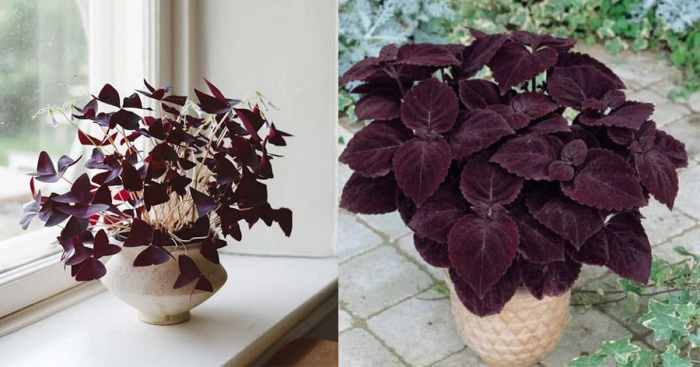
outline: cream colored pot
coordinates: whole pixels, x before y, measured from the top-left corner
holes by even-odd
[[[520,288],[499,314],[485,317],[480,317],[467,310],[459,300],[449,276],[446,276],[446,282],[450,290],[451,308],[454,320],[458,330],[466,345],[478,354],[489,367],[530,367],[540,361],[555,348],[568,321],[569,317],[570,291],[558,297],[545,297],[541,300],[536,299],[525,288]]]
[[[206,292],[194,289],[196,281],[184,287],[177,289],[172,288],[179,274],[179,268],[177,260],[172,260],[159,265],[143,267],[132,267],[134,259],[145,247],[124,247],[106,263],[107,273],[101,280],[105,287],[113,294],[120,299],[138,310],[139,318],[144,322],[157,325],[167,325],[176,324],[188,321],[190,317],[189,311],[209,298],[222,287],[228,277],[224,268],[219,264],[212,263],[200,254],[200,243],[196,243],[177,247],[167,247],[175,259],[182,254],[190,256],[205,276],[212,284],[214,292]]]

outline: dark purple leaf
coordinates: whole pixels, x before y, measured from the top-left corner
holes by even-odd
[[[618,108],[611,111],[606,115],[598,116],[596,113],[590,116],[584,112],[578,120],[581,124],[592,126],[612,126],[628,128],[635,130],[639,129],[644,122],[651,116],[654,110],[654,106],[650,103],[626,102]]]
[[[211,211],[216,210],[217,203],[214,199],[207,195],[191,187],[190,188],[190,193],[197,210],[198,217],[203,217],[209,214]]]
[[[138,254],[134,260],[133,265],[135,267],[141,267],[145,266],[158,265],[166,262],[170,260],[171,256],[165,249],[159,246],[149,245],[142,251]]]
[[[227,100],[219,99],[209,95],[195,88],[195,93],[199,101],[199,106],[204,112],[212,114],[218,114],[225,113],[231,110],[232,106]]]
[[[675,166],[668,157],[656,149],[651,150],[634,155],[634,163],[644,188],[660,202],[664,204],[670,209],[672,209],[679,189],[679,184]]]
[[[522,113],[526,115],[531,119],[538,119],[558,109],[560,107],[548,97],[542,93],[530,92],[527,92],[515,95],[510,103],[511,106],[514,112],[518,113]]]
[[[438,45],[423,43],[425,44],[408,44],[401,46],[398,50],[396,63],[403,64],[421,66],[427,66],[442,67],[454,65],[459,65],[459,60],[447,49]]]
[[[173,287],[175,289],[181,288],[191,283],[202,276],[201,272],[194,261],[188,256],[184,255],[178,255],[178,264],[180,272]]]
[[[119,94],[115,88],[110,84],[105,84],[100,91],[97,98],[102,102],[109,104],[116,107],[120,107],[120,98]]]
[[[603,230],[599,240],[607,244],[609,256],[606,266],[619,275],[637,282],[646,284],[649,278],[651,267],[651,247],[640,221],[640,217],[639,213],[628,213],[617,214],[610,219]]]
[[[560,115],[555,116],[535,123],[528,128],[528,133],[537,134],[548,134],[566,132],[572,132],[568,122],[565,118]]]
[[[131,227],[130,231],[127,238],[124,242],[124,246],[127,247],[145,246],[152,243],[153,235],[153,230],[152,226],[138,218],[134,218]]]
[[[370,178],[354,173],[346,183],[343,189],[341,198],[340,207],[354,213],[367,214],[379,214],[391,212],[397,209],[395,199],[397,189],[396,182],[392,175],[375,178]]]
[[[540,223],[558,235],[567,240],[578,249],[592,236],[600,230],[603,226],[603,217],[599,211],[585,206],[580,205],[563,197],[558,194],[554,194],[547,192],[543,192],[535,195],[531,195],[526,199],[526,204],[531,215]]]
[[[490,105],[501,104],[503,101],[498,88],[498,85],[490,81],[479,79],[464,79],[459,81],[459,97],[463,104],[469,109],[484,109]]]
[[[163,184],[151,181],[150,181],[145,184],[143,195],[144,201],[147,210],[150,210],[151,207],[162,204],[170,200],[170,198],[167,191],[167,187]]]
[[[396,207],[403,222],[407,225],[409,224],[417,209],[415,205],[411,200],[411,199],[404,195],[400,190],[396,190]]]
[[[548,264],[531,264],[525,261],[520,265],[521,273],[521,279],[532,295],[541,300],[545,296],[555,297],[563,294],[569,290],[574,284],[581,270],[581,264],[575,262],[570,260],[553,262]]]
[[[570,181],[574,176],[575,171],[573,167],[570,163],[562,161],[557,160],[550,163],[547,170],[548,172],[549,179],[556,181]]]
[[[508,90],[512,87],[533,78],[555,64],[557,60],[557,52],[553,49],[547,47],[537,50],[533,54],[525,47],[514,42],[506,42],[500,49],[488,64],[493,72],[494,78],[498,84],[502,93]]]
[[[370,94],[363,97],[355,104],[355,114],[359,120],[389,120],[397,118],[400,116],[401,106],[400,96],[395,95],[378,93],[379,94]]]
[[[105,256],[110,256],[120,252],[121,248],[119,246],[111,244],[110,245],[108,237],[104,229],[97,232],[94,239],[92,255],[96,258],[99,258]]]
[[[498,141],[504,137],[513,134],[514,131],[506,120],[499,114],[491,110],[477,109],[468,112],[461,116],[457,126],[449,136],[449,140],[454,156],[459,159],[467,158],[476,153],[485,149]]]
[[[447,175],[451,160],[450,146],[443,139],[427,141],[414,138],[401,146],[395,153],[393,160],[394,173],[399,188],[419,206],[436,191]]]
[[[465,199],[475,206],[485,206],[490,207],[496,205],[504,206],[514,201],[518,196],[523,186],[523,180],[520,178],[509,173],[494,163],[489,163],[486,156],[478,156],[469,160],[463,167],[460,182],[460,189]]]
[[[563,67],[578,66],[589,66],[597,70],[608,79],[610,79],[613,83],[613,88],[609,89],[626,89],[625,85],[615,73],[602,63],[589,55],[575,52],[569,52],[559,55],[557,62],[557,66]]]
[[[506,142],[495,153],[490,160],[498,164],[509,172],[530,180],[549,180],[548,168],[552,161],[558,159],[560,142],[555,138],[551,136],[534,134],[529,134],[516,137]]]
[[[52,200],[55,202],[63,203],[82,204],[86,205],[90,203],[93,196],[91,192],[92,187],[89,176],[87,174],[83,174],[77,179],[73,183],[69,192],[61,195],[55,196]]]
[[[419,83],[409,90],[404,97],[401,107],[401,120],[407,127],[418,132],[427,132],[444,133],[451,129],[457,118],[459,107],[457,97],[454,92],[450,87],[434,78],[432,78]]]
[[[106,274],[106,269],[104,265],[98,259],[94,258],[88,258],[79,265],[78,264],[78,269],[75,275],[75,279],[78,281],[88,281],[95,280],[100,278]]]
[[[246,208],[258,206],[266,203],[268,198],[267,187],[266,185],[258,181],[254,175],[245,171],[235,193],[239,200],[239,207]]]
[[[609,257],[607,241],[607,234],[605,230],[601,230],[585,242],[579,250],[573,249],[570,253],[572,257],[575,261],[591,265],[604,266],[608,261]]]
[[[426,238],[422,238],[414,234],[413,239],[416,250],[424,261],[429,264],[436,267],[449,267],[448,244],[436,242]]]
[[[684,144],[665,132],[657,129],[656,134],[654,147],[659,151],[669,158],[676,168],[682,168],[688,166],[688,156]]]
[[[561,160],[565,162],[569,163],[575,166],[578,166],[585,162],[588,152],[588,148],[585,142],[581,139],[574,139],[563,146],[561,153]]]
[[[343,75],[340,80],[340,85],[344,85],[351,81],[364,81],[368,80],[373,76],[382,71],[382,69],[379,58],[371,57],[363,60],[355,64],[346,71]]]
[[[507,302],[512,298],[520,284],[520,276],[519,272],[513,270],[509,271],[491,288],[483,295],[481,296],[474,292],[470,285],[456,272],[454,268],[450,268],[449,274],[458,298],[467,309],[478,316],[483,317],[500,313]]]
[[[494,219],[483,218],[473,215],[467,215],[455,223],[448,236],[448,245],[449,257],[452,268],[467,282],[479,297],[483,297],[491,287],[498,283],[510,266],[516,255],[518,244],[518,227],[509,217],[504,215]]]
[[[120,177],[123,183],[124,188],[129,191],[133,192],[137,192],[143,190],[143,181],[140,176],[137,170],[130,164],[125,160],[122,163],[122,168]]]
[[[518,253],[524,258],[533,263],[542,264],[565,260],[565,254],[566,244],[561,238],[538,222],[523,208],[511,212],[518,227],[519,237]]]
[[[410,221],[409,226],[419,236],[443,244],[447,242],[448,235],[450,230],[456,221],[467,213],[467,205],[456,190],[451,185],[443,184],[440,189],[418,208],[415,212]]]
[[[513,39],[530,47],[534,50],[538,49],[541,47],[551,47],[559,51],[566,51],[574,47],[576,40],[569,38],[560,38],[545,34],[537,34],[525,31],[514,31],[511,36]]]
[[[220,262],[218,251],[219,248],[226,246],[227,243],[225,241],[215,238],[211,237],[202,242],[200,252],[204,258],[218,265]]]
[[[346,164],[355,171],[363,175],[370,177],[374,177],[386,175],[392,170],[392,161],[395,152],[409,136],[406,132],[397,127],[393,124],[376,122],[365,127],[354,135],[339,158],[340,161]]]
[[[272,214],[274,221],[278,223],[279,226],[282,230],[284,234],[288,237],[291,235],[293,224],[293,218],[292,211],[287,208],[274,209]]]
[[[576,176],[572,183],[563,185],[562,190],[568,197],[581,204],[600,209],[613,210],[623,210],[643,206],[646,202],[640,183],[635,171],[625,160],[615,153],[600,149],[590,149],[588,155],[588,159]]]
[[[616,81],[597,68],[591,65],[576,65],[565,67],[554,67],[547,75],[547,90],[552,98],[558,103],[564,106],[571,107],[579,110],[583,109],[584,102],[591,100],[600,100],[611,90],[618,89],[619,85]]]
[[[195,289],[207,292],[213,292],[213,287],[211,283],[207,278],[202,275],[203,276],[200,276],[196,284],[195,285]]]
[[[457,71],[457,76],[461,78],[471,77],[479,71],[482,67],[490,62],[494,56],[501,48],[508,38],[506,35],[498,34],[479,37],[463,50],[462,57],[462,65]]]
[[[139,122],[141,119],[141,117],[133,112],[123,109],[121,109],[110,116],[110,127],[113,127],[117,125],[121,126],[127,130],[137,130],[139,127]]]

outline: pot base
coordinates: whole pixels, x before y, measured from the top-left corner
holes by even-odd
[[[190,311],[185,312],[173,315],[151,315],[140,312],[138,314],[139,319],[144,322],[149,324],[162,326],[179,324],[186,322],[190,320]]]

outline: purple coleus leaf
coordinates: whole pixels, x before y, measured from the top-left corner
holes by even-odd
[[[560,115],[555,115],[555,116],[548,118],[542,120],[534,123],[527,128],[527,133],[543,135],[547,134],[560,133],[564,133],[571,132],[571,128],[568,121]]]
[[[515,258],[519,241],[517,224],[505,214],[497,218],[482,218],[475,215],[466,215],[455,223],[448,236],[448,249],[451,266],[470,286],[480,298],[503,277]]]
[[[498,34],[492,35],[480,35],[468,46],[462,51],[462,65],[456,68],[456,76],[460,78],[468,78],[475,74],[491,61],[496,54],[501,48],[508,38],[506,35]]]
[[[515,132],[507,121],[498,113],[490,110],[482,109],[476,109],[461,115],[456,127],[449,136],[449,140],[454,156],[459,159],[467,158],[472,155],[487,148],[504,137],[512,134]]]
[[[391,212],[397,209],[395,198],[397,190],[397,186],[394,177],[390,175],[374,178],[366,177],[354,172],[345,185],[341,197],[340,207],[345,209],[354,213],[369,214],[379,214]]]
[[[441,67],[459,65],[460,61],[447,49],[438,45],[424,43],[422,44],[407,44],[400,47],[396,55],[396,63],[401,64],[420,66],[424,66]]]
[[[462,103],[466,106],[468,110],[477,109],[484,109],[491,105],[500,104],[504,102],[497,85],[491,81],[479,79],[464,79],[459,81],[459,96]]]
[[[405,195],[399,190],[396,190],[396,208],[403,222],[407,225],[409,224],[416,212],[417,208],[415,204],[412,200]]]
[[[541,300],[545,296],[555,297],[563,294],[572,288],[579,275],[581,268],[581,264],[568,259],[564,261],[557,261],[546,264],[533,264],[523,260],[519,266],[522,281],[532,295]]]
[[[82,156],[77,159],[73,159],[65,155],[60,158],[59,159],[57,167],[54,167],[53,162],[47,152],[41,151],[39,157],[37,164],[36,172],[30,174],[35,177],[37,181],[49,183],[54,183],[61,179],[66,171],[80,160]]]
[[[620,210],[634,208],[645,205],[646,201],[637,175],[633,168],[620,156],[610,151],[596,148],[589,150],[587,161],[571,183],[562,184],[562,190],[568,197],[581,204],[599,209],[612,210]]]
[[[413,239],[416,250],[423,260],[430,265],[438,267],[447,267],[450,265],[448,253],[448,244],[437,242],[429,239],[420,237],[414,234]]]
[[[488,64],[502,93],[514,86],[531,79],[552,66],[557,62],[557,52],[553,48],[545,47],[532,52],[522,45],[511,41],[504,44]]]
[[[463,166],[460,181],[460,189],[465,199],[471,204],[475,206],[482,206],[491,207],[495,205],[504,206],[513,202],[518,196],[523,186],[523,179],[509,173],[497,165],[493,163],[488,162],[487,157],[481,155],[471,159]]]
[[[567,52],[559,55],[557,62],[557,66],[561,67],[582,66],[590,66],[598,71],[607,78],[612,81],[613,88],[609,89],[626,89],[625,85],[619,77],[609,68],[601,62],[587,54],[575,52]]]
[[[519,271],[511,267],[512,270],[508,271],[499,281],[484,294],[480,295],[475,292],[469,284],[454,268],[450,268],[449,275],[458,298],[467,309],[478,316],[483,317],[500,313],[505,305],[514,295],[521,283]]]
[[[665,132],[657,129],[653,148],[659,151],[669,158],[676,168],[682,168],[688,166],[688,155],[684,144]]]
[[[577,249],[581,247],[586,241],[603,227],[603,218],[601,214],[598,210],[578,204],[558,194],[554,194],[549,192],[542,192],[528,197],[526,203],[529,212],[536,220],[547,228],[568,241]]]
[[[548,168],[551,163],[559,157],[559,151],[561,147],[561,143],[556,137],[548,135],[532,134],[518,136],[505,142],[496,152],[491,158],[491,162],[497,163],[509,172],[530,180],[549,180]]]
[[[652,257],[650,244],[640,220],[641,216],[638,212],[625,212],[613,216],[612,218],[608,220],[605,226],[598,235],[591,239],[591,241],[597,241],[607,247],[608,259],[606,266],[619,275],[643,284],[647,284],[650,274]]]
[[[560,237],[538,222],[523,207],[519,207],[515,210],[512,210],[511,213],[518,227],[519,237],[518,253],[530,262],[538,264],[545,264],[557,261],[565,261],[566,247],[564,242]]]
[[[559,51],[566,51],[574,47],[576,40],[569,38],[562,38],[544,34],[537,34],[525,31],[516,31],[512,33],[511,38],[536,50],[542,47],[551,47]]]
[[[372,94],[368,94],[360,99],[355,106],[355,114],[359,120],[391,120],[400,117],[401,105],[401,97],[399,94],[389,93],[376,93]]]
[[[541,93],[533,92],[526,92],[515,95],[511,100],[510,104],[514,112],[524,114],[531,120],[540,118],[558,109],[560,107],[547,96]]]
[[[447,243],[448,235],[450,230],[456,221],[467,213],[467,206],[465,201],[460,197],[458,192],[449,184],[443,184],[440,189],[418,208],[412,216],[409,225],[412,230],[421,237],[443,244]]]
[[[547,90],[550,96],[558,103],[564,106],[582,110],[585,104],[589,104],[593,101],[600,101],[610,91],[619,88],[619,84],[613,79],[600,70],[591,65],[577,65],[573,66],[563,67],[558,66],[553,68],[547,75]]]
[[[432,78],[419,83],[409,90],[404,97],[401,107],[401,120],[407,127],[415,131],[418,135],[423,135],[431,133],[444,133],[451,129],[457,118],[459,105],[456,94],[450,87],[436,79]]]
[[[439,185],[445,180],[452,159],[452,155],[449,144],[441,138],[428,141],[414,138],[401,146],[395,153],[393,159],[394,174],[399,188],[419,206],[438,189]]]
[[[643,123],[651,116],[654,110],[654,106],[650,103],[630,102],[626,102],[619,107],[612,110],[607,115],[600,115],[596,113],[587,114],[585,112],[580,115],[577,121],[584,125],[595,126],[622,127],[636,130],[640,128]]]
[[[410,137],[410,133],[402,126],[398,123],[376,122],[365,127],[354,135],[339,158],[341,162],[347,164],[350,168],[359,173],[368,177],[374,177],[386,175],[392,170],[392,161],[396,150]]]

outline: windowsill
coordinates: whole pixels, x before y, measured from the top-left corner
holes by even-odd
[[[137,319],[135,310],[106,292],[102,292],[81,302],[0,339],[0,352],[4,364],[15,366],[31,366],[44,365],[50,361],[52,365],[91,366],[122,366],[126,365],[181,366],[248,365],[286,335],[294,332],[304,320],[313,319],[322,307],[337,290],[337,263],[335,258],[309,258],[242,256],[221,253],[221,260],[230,275],[226,285],[213,297],[193,310],[191,320],[185,324],[170,326],[154,326],[143,323]]]

